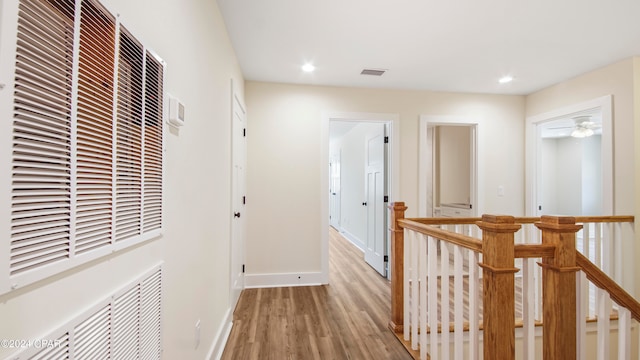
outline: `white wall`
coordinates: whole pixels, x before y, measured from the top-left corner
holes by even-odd
[[[165,90],[183,100],[186,107],[186,125],[179,130],[166,133],[166,164],[164,218],[165,232],[163,237],[112,255],[0,297],[0,339],[30,339],[39,338],[77,313],[101,300],[158,262],[164,261],[163,298],[163,359],[203,359],[212,351],[217,332],[230,315],[229,277],[230,213],[230,79],[234,79],[241,93],[244,85],[242,76],[215,1],[185,0],[102,0],[108,9],[121,15],[122,21],[133,34],[157,52],[167,63]],[[0,184],[6,195],[10,181],[8,172],[10,153],[11,131],[3,131],[0,140],[0,163],[5,170],[0,171]],[[195,349],[195,322],[201,318],[201,345]],[[0,348],[0,359],[10,354],[10,349]],[[0,91],[0,96],[8,96],[6,91]]]
[[[580,140],[570,137],[557,140],[556,155],[556,194],[558,197],[556,201],[556,208],[553,214],[564,215],[574,215],[581,214],[582,210],[582,144]]]
[[[640,61],[636,58],[630,58],[601,68],[542,90],[526,97],[526,113],[527,117],[548,112],[612,94],[613,102],[613,159],[614,215],[637,215],[636,210],[640,204],[640,194],[636,189],[640,188],[637,175],[640,162],[640,147],[638,147],[640,133],[636,124],[640,123]],[[640,257],[640,228],[636,222],[635,235],[635,250],[623,252],[627,258],[625,262],[631,263],[633,256]],[[636,267],[635,273],[624,273],[624,283],[635,281],[635,291],[638,296],[640,289],[640,267]]]
[[[550,214],[556,213],[557,205],[557,188],[556,184],[557,180],[557,155],[557,139],[542,139],[541,144],[541,169],[542,176],[541,177],[541,190],[542,198],[538,200],[542,202],[537,205],[542,204],[544,212]]]
[[[247,251],[247,270],[250,275],[321,271],[321,215],[321,200],[329,191],[320,187],[323,168],[328,164],[322,163],[322,118],[326,111],[399,114],[400,148],[400,193],[392,200],[403,201],[409,206],[408,216],[417,216],[418,166],[418,128],[420,115],[448,115],[480,119],[485,168],[484,187],[479,191],[484,207],[481,212],[524,215],[524,97],[509,96],[439,93],[425,91],[409,91],[293,85],[253,82],[247,82],[245,90],[248,113],[249,138],[248,143],[248,206],[251,212],[248,216]],[[505,196],[497,197],[498,185],[504,185]]]
[[[543,198],[542,205],[544,214],[555,215],[603,215],[602,189],[601,138],[600,134],[584,138],[576,138],[570,137],[542,139],[542,154],[541,158],[542,174],[542,187],[541,191]]]
[[[634,203],[634,154],[632,150],[634,146],[634,115],[633,88],[634,84],[633,69],[634,59],[626,59],[561,83],[527,96],[526,101],[526,116],[529,117],[587,101],[609,95],[613,95],[613,106],[614,186],[614,209],[617,214],[632,214],[635,208]]]
[[[582,144],[582,209],[582,215],[603,215],[602,180],[601,172],[602,166],[601,156],[602,136],[595,135],[583,139]]]

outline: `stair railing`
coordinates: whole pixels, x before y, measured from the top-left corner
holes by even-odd
[[[419,357],[445,359],[479,358],[480,337],[485,359],[515,359],[515,327],[523,327],[523,359],[535,359],[535,327],[544,323],[542,352],[545,359],[586,358],[587,346],[586,323],[594,306],[589,299],[589,286],[596,288],[598,359],[609,359],[609,337],[612,308],[610,298],[615,302],[613,309],[618,317],[618,359],[629,359],[630,353],[631,317],[637,320],[640,315],[640,304],[601,269],[603,261],[596,265],[586,256],[576,250],[576,233],[583,239],[583,252],[591,236],[575,220],[580,219],[597,233],[610,232],[605,225],[604,231],[590,225],[600,223],[633,224],[633,217],[580,218],[566,217],[519,218],[487,215],[473,219],[404,219],[404,203],[395,203],[389,206],[392,211],[392,252],[391,256],[392,300],[390,328],[405,341],[407,347],[420,351]],[[600,235],[596,234],[596,251],[606,252]],[[534,262],[539,264],[541,276],[534,276]],[[517,279],[515,274],[520,270],[516,266],[523,268]],[[483,240],[469,235],[480,235]],[[527,227],[526,231],[519,230],[523,226]]]

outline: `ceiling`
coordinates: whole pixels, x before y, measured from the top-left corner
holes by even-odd
[[[640,1],[636,0],[453,0],[445,1],[423,0],[321,0],[217,0],[243,73],[246,80],[285,83],[479,93],[528,94],[578,75],[635,55],[640,55]],[[383,76],[359,75],[364,68],[388,70]],[[313,73],[304,73],[300,67],[309,61],[317,67]],[[498,78],[509,74],[515,78],[510,84],[498,84]]]

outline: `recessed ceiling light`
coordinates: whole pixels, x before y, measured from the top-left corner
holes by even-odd
[[[502,77],[497,81],[501,84],[505,84],[510,82],[514,80],[515,79],[511,76],[507,75]]]
[[[315,66],[309,63],[306,64],[302,66],[302,70],[305,72],[313,72],[315,70]]]

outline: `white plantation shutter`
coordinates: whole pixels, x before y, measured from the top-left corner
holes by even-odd
[[[75,0],[17,0],[15,62],[11,116],[12,120],[11,203],[11,223],[10,240],[7,245],[0,244],[0,264],[7,264],[6,273],[0,275],[0,295],[7,292],[158,235],[162,229],[164,76],[165,64],[132,35],[119,21],[96,0],[81,0],[77,9]]]
[[[57,339],[57,341],[48,343],[45,349],[35,347],[24,349],[8,358],[20,360],[27,359],[86,359],[115,360],[134,359],[153,360],[161,358],[161,326],[162,267],[158,265],[136,278],[128,285],[88,310],[70,320],[63,326],[42,337],[47,340]]]
[[[162,63],[147,51],[146,56],[145,97],[144,158],[143,165],[144,169],[143,232],[160,229],[162,225],[162,178],[163,170],[162,141],[163,137],[162,130],[162,106],[164,69]]]
[[[120,34],[117,103],[117,126],[116,147],[117,151],[116,184],[116,242],[140,234],[141,229],[142,173],[142,138],[143,96],[142,92],[143,70],[143,57],[144,53],[142,47],[123,27]]]
[[[72,87],[71,81],[73,42],[73,19],[68,17],[74,13],[73,3],[65,2],[51,4],[35,0],[22,0],[19,7],[14,93],[11,228],[10,255],[10,275],[15,275],[50,263],[68,259],[70,246],[71,184],[71,113]]]
[[[112,152],[113,132],[114,74],[115,18],[90,1],[83,1],[81,15],[78,84],[77,137],[77,175],[75,249],[78,255],[110,244],[112,232],[112,187],[113,167]]]

